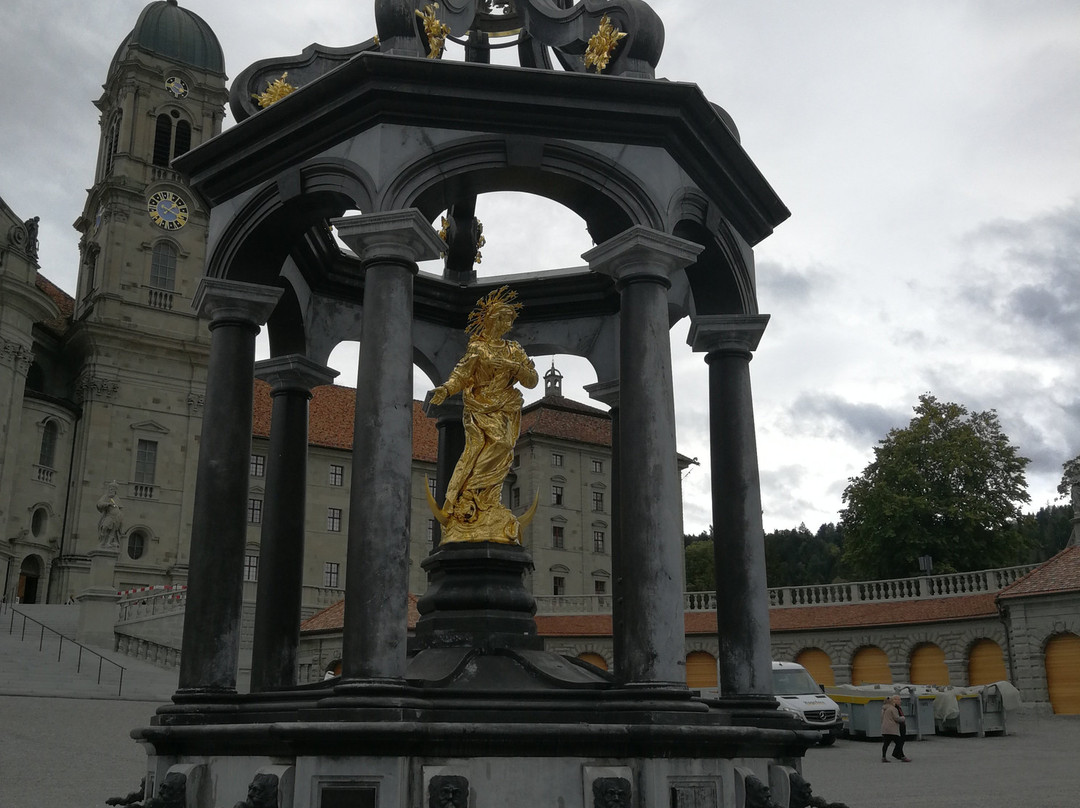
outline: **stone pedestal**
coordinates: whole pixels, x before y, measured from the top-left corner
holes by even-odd
[[[99,547],[87,553],[91,559],[90,586],[78,595],[77,599],[80,607],[77,640],[85,645],[112,649],[114,645],[114,628],[118,619],[117,593],[112,583],[114,570],[120,549],[111,547]]]

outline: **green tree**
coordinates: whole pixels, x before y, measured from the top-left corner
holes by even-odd
[[[841,550],[840,532],[834,524],[820,525],[816,534],[810,532],[804,523],[797,528],[777,530],[765,535],[765,550],[768,587],[798,586],[831,582],[835,579]]]
[[[715,574],[714,545],[711,538],[704,540],[694,541],[686,546],[685,551],[686,583],[686,591],[695,592],[716,591]]]
[[[1072,529],[1072,507],[1064,505],[1049,505],[1041,508],[1033,514],[1022,514],[1017,522],[1017,528],[1024,538],[1026,544],[1031,548],[1025,562],[1030,563],[1039,563],[1048,559],[1064,548],[1068,543]]]
[[[918,574],[918,557],[930,554],[936,572],[977,569],[1021,563],[1030,549],[1016,526],[1020,503],[1029,502],[1024,471],[1030,460],[1019,455],[1002,431],[995,411],[971,412],[957,403],[941,402],[927,393],[921,397],[908,427],[892,429],[874,450],[875,458],[858,477],[851,478],[844,492],[841,524],[844,535],[843,563],[856,578],[886,578]]]

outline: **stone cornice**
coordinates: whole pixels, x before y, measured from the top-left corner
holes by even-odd
[[[33,360],[33,354],[31,349],[17,342],[0,337],[0,365],[13,368],[19,374],[25,377]]]

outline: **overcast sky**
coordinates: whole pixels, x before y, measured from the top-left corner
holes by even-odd
[[[906,425],[924,391],[975,410],[996,409],[1008,436],[1031,461],[1028,477],[1033,509],[1053,501],[1062,463],[1080,452],[1080,3],[1075,0],[909,0],[890,4],[850,0],[653,0],[666,25],[666,45],[657,76],[696,83],[735,118],[745,149],[793,214],[756,248],[759,304],[772,318],[752,364],[765,528],[772,529],[836,521],[847,479],[863,470],[888,428]],[[92,181],[99,135],[95,107],[111,56],[144,7],[142,0],[5,0],[0,34],[0,194],[22,219],[40,215],[41,271],[70,293],[74,291],[78,255],[75,222]],[[257,59],[297,53],[310,42],[343,47],[374,35],[373,4],[362,0],[238,3],[180,0],[208,22],[221,40],[230,78]],[[490,274],[577,264],[590,243],[579,218],[522,198],[503,196],[478,206],[488,240],[481,270]],[[685,345],[686,323],[672,331],[680,452],[703,461],[684,475],[685,530],[696,533],[710,525],[706,364]],[[596,379],[586,364],[559,356],[566,394],[588,401],[579,387]],[[343,380],[355,376],[351,355],[341,350]]]

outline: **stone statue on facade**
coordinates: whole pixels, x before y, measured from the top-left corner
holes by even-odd
[[[38,261],[39,240],[38,236],[40,217],[32,217],[24,222],[27,234],[27,241],[26,250],[29,257],[34,261]]]
[[[119,548],[123,525],[122,516],[122,509],[119,503],[118,494],[118,483],[114,481],[107,484],[106,492],[98,501],[96,507],[100,514],[98,527],[99,535],[99,545],[104,548]]]
[[[631,804],[632,791],[630,782],[624,777],[601,777],[595,779],[592,784],[593,798],[593,808],[630,808]]]
[[[431,392],[431,403],[438,405],[460,391],[463,401],[464,449],[450,479],[444,504],[440,508],[429,495],[429,505],[443,528],[443,543],[489,541],[520,545],[520,528],[530,520],[536,505],[519,520],[501,501],[503,483],[512,463],[514,450],[519,434],[523,397],[515,384],[533,389],[539,380],[532,361],[517,342],[505,338],[516,318],[520,307],[514,292],[503,286],[479,300],[469,319],[466,331],[469,339],[465,354],[445,382]]]
[[[466,777],[454,775],[438,775],[431,778],[428,788],[428,808],[468,808],[469,802],[469,784]]]
[[[249,785],[246,800],[235,803],[234,808],[278,808],[278,777],[270,773],[260,773],[255,775]]]
[[[138,791],[123,797],[114,797],[106,800],[106,805],[119,805],[131,808],[186,808],[186,794],[187,778],[182,772],[169,772],[159,785],[157,797],[151,796],[143,802],[139,802],[145,785],[145,777]]]

